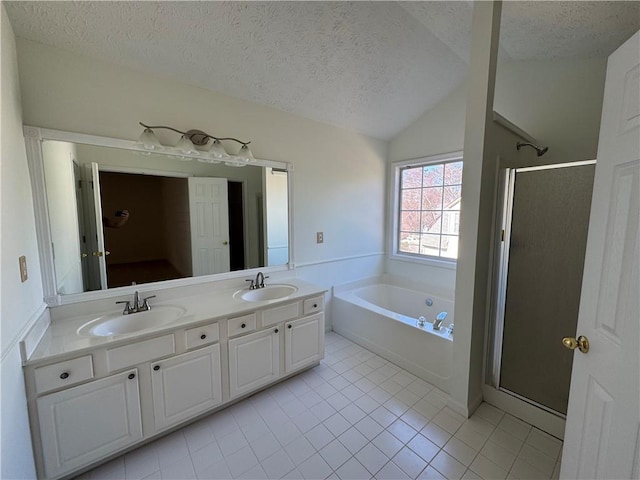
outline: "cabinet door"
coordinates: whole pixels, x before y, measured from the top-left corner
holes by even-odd
[[[133,369],[126,372],[40,397],[37,401],[37,405],[46,477],[54,477],[69,472],[115,452],[137,441],[142,438],[142,431],[139,390],[137,370]]]
[[[159,430],[179,422],[218,405],[222,403],[220,356],[220,345],[216,344],[211,346],[153,363],[152,367],[152,384],[155,426]]]
[[[324,313],[319,313],[314,315],[286,323],[285,328],[285,369],[286,373],[293,371],[318,361],[323,357],[324,319]]]
[[[280,375],[279,360],[279,327],[272,327],[265,330],[237,338],[230,339],[228,343],[229,349],[230,393],[232,398],[251,391],[260,386],[276,380]]]

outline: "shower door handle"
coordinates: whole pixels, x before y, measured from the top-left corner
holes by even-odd
[[[587,337],[583,336],[579,336],[577,339],[573,337],[564,337],[562,340],[563,345],[567,348],[571,350],[575,350],[576,348],[581,352],[586,354],[589,350],[590,345]]]

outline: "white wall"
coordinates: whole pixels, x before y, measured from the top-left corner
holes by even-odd
[[[22,134],[22,116],[14,35],[3,5],[1,8],[1,50],[0,105],[1,109],[0,166],[0,261],[1,265],[0,288],[0,349],[1,361],[0,416],[1,426],[0,479],[36,478],[27,416],[26,401],[18,344],[26,327],[43,309],[41,279],[35,233],[35,223],[24,141]],[[17,258],[22,255],[26,255],[29,269],[29,279],[23,284],[20,280]]]
[[[43,153],[47,160],[44,164],[48,205],[51,224],[51,232],[55,255],[54,260],[56,280],[59,293],[72,293],[83,291],[82,270],[78,229],[78,215],[73,167],[73,159],[75,159],[75,145],[65,142],[44,142],[43,147]]]
[[[135,140],[141,132],[138,122],[170,125],[180,129],[198,128],[213,134],[228,135],[252,141],[251,147],[255,157],[292,162],[293,167],[294,250],[298,276],[326,287],[380,272],[384,246],[386,142],[279,111],[272,108],[177,83],[18,38],[18,53],[25,123],[36,126]],[[177,142],[174,135],[160,134],[161,142]],[[316,231],[324,231],[324,244],[316,244]],[[347,268],[341,259],[353,259]],[[355,257],[370,256],[366,262]],[[318,265],[327,262],[327,266],[319,270]]]
[[[546,155],[535,160],[540,164],[555,163],[592,159],[596,157],[606,64],[606,58],[576,60],[516,62],[497,65],[494,110],[534,137],[542,144],[551,147]],[[390,162],[463,150],[468,82],[464,83],[444,99],[392,139],[389,144],[389,158]],[[436,288],[453,289],[455,284],[455,271],[391,260],[386,261],[386,270],[393,274],[430,279]]]

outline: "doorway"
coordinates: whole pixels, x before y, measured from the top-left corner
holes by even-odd
[[[491,383],[496,389],[559,417],[566,417],[573,355],[560,341],[563,337],[575,335],[578,313],[595,166],[595,161],[508,170],[506,174],[501,252],[497,267],[498,275],[494,295],[494,349]]]

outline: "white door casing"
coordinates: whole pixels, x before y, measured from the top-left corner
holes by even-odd
[[[228,201],[228,190],[227,179],[223,178],[199,177],[189,177],[188,182],[193,275],[195,276],[226,272],[230,270],[229,224]]]
[[[577,333],[588,338],[591,350],[584,354],[575,349],[562,463],[561,478],[604,478],[609,479],[638,478],[640,457],[640,369],[639,365],[640,321],[640,220],[640,31],[609,57],[607,71],[591,213],[587,245]]]
[[[97,163],[93,162],[91,165],[93,191],[93,201],[95,217],[95,223],[97,242],[97,251],[92,252],[92,255],[96,256],[98,261],[101,289],[108,289],[107,278],[106,256],[108,255],[105,247],[103,223],[102,222],[103,217],[100,190],[99,167]]]

